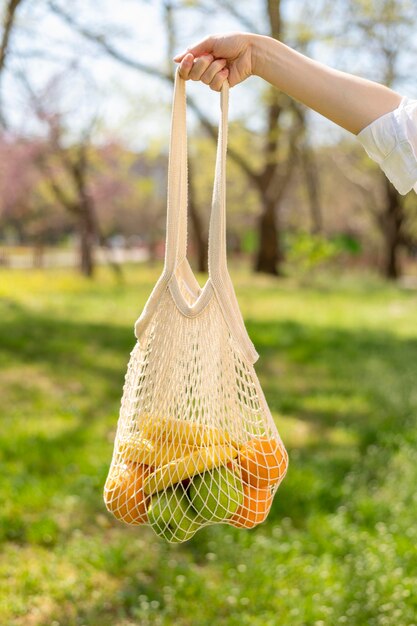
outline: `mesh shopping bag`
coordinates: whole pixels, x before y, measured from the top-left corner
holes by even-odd
[[[227,128],[228,118],[228,82],[224,82],[220,96],[221,108],[212,207],[209,226],[208,279],[203,288],[199,286],[187,259],[187,147],[185,82],[177,71],[175,79],[168,172],[166,247],[164,268],[135,326],[136,344],[130,356],[123,393],[112,460],[104,490],[106,508],[117,518],[131,525],[150,524],[156,533],[172,543],[189,540],[199,528],[212,523],[226,523],[249,529],[264,521],[270,509],[273,497],[287,470],[288,456],[277,430],[253,366],[258,355],[247,333],[227,268],[225,224]]]

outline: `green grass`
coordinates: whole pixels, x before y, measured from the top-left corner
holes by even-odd
[[[301,289],[293,281],[256,276],[232,266],[232,276],[249,332],[260,354],[256,369],[290,456],[290,469],[276,496],[267,523],[249,532],[222,525],[202,529],[190,542],[177,546],[162,542],[147,527],[131,528],[114,521],[104,508],[101,493],[110,460],[126,364],[134,342],[133,325],[162,269],[127,268],[125,282],[118,285],[103,268],[93,284],[65,271],[35,272],[0,272],[0,406],[2,431],[0,441],[0,537],[3,545],[0,562],[0,623],[9,626],[218,626],[331,626],[339,624],[373,626],[410,626],[417,623],[417,488],[417,296],[412,292],[385,285],[372,277],[323,279]]]

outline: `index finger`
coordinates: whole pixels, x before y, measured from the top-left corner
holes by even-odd
[[[195,57],[201,56],[206,53],[211,53],[213,49],[214,40],[212,36],[208,36],[200,42],[194,45],[189,47],[183,52],[176,55],[173,59],[176,62],[181,62],[185,55],[191,53]]]

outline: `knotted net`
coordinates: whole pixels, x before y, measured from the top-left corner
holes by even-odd
[[[227,267],[225,225],[225,188],[228,104],[228,85],[226,80],[221,90],[221,110],[209,238],[208,280],[201,289],[187,260],[187,159],[185,82],[177,71],[175,79],[168,175],[167,229],[164,270],[155,286],[135,327],[137,342],[130,356],[125,382],[112,460],[104,490],[106,508],[117,518],[131,525],[150,524],[156,533],[171,542],[187,541],[201,527],[214,523],[226,523],[250,529],[266,519],[275,493],[287,470],[288,457],[267,404],[253,365],[258,356],[245,328]]]

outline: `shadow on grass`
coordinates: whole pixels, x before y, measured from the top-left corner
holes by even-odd
[[[59,512],[59,502],[74,495],[80,503],[80,517],[84,520],[104,512],[101,494],[112,451],[111,433],[115,430],[127,361],[135,340],[132,329],[108,324],[79,323],[72,319],[56,319],[52,310],[50,314],[29,311],[14,302],[2,302],[0,307],[2,320],[0,332],[0,368],[5,368],[5,381],[10,367],[16,374],[4,390],[4,402],[1,408],[10,435],[2,440],[0,452],[9,468],[4,478],[4,494],[8,502],[12,493],[13,500],[0,517],[0,535],[16,542],[25,543],[30,536],[33,518],[42,514],[42,508],[53,515]],[[17,374],[22,369],[22,377]],[[38,433],[35,425],[40,425]]]
[[[69,376],[73,373],[84,372],[102,374],[113,375],[120,365],[125,362],[135,340],[132,328],[121,327],[111,324],[78,322],[72,319],[56,319],[53,310],[49,316],[44,313],[34,313],[15,303],[7,303],[2,302],[1,312],[5,308],[0,331],[0,359],[7,364],[12,360],[17,363],[40,363],[55,371]],[[100,355],[110,353],[117,358],[110,367],[103,367]]]
[[[417,400],[412,394],[417,373],[417,339],[403,339],[387,332],[358,329],[353,331],[329,327],[315,327],[287,321],[283,322],[249,322],[247,327],[260,355],[259,364],[256,368],[271,410],[284,414],[291,413],[325,430],[337,426],[356,431],[359,436],[364,437],[370,428],[376,433],[389,416],[395,414],[396,419],[406,417],[416,408]]]
[[[381,437],[405,427],[417,400],[410,395],[417,373],[417,341],[398,338],[392,334],[359,329],[352,331],[326,327],[320,328],[289,321],[273,322],[249,321],[246,326],[261,358],[256,368],[271,410],[294,416],[299,422],[307,424],[312,438],[290,449],[290,470],[275,499],[268,523],[273,523],[286,515],[301,523],[312,510],[330,511],[337,507],[343,500],[343,479],[371,443],[375,445]],[[79,458],[86,459],[94,421],[112,413],[115,417],[108,431],[115,426],[128,355],[134,344],[133,329],[106,324],[78,323],[73,319],[57,320],[51,315],[29,312],[19,305],[3,303],[5,311],[1,329],[1,350],[0,363],[19,365],[33,364],[40,367],[60,385],[81,381],[82,389],[74,392],[74,398],[82,400],[77,423],[55,436],[34,436],[25,442],[24,434],[16,447],[16,439],[4,444],[9,460],[25,459],[25,470],[32,480],[43,481],[48,474],[59,474],[63,466],[80,468]],[[345,441],[335,443],[329,437],[335,428],[353,435]],[[86,511],[96,510],[98,500],[91,501],[92,488],[84,494]],[[110,459],[99,458],[96,463],[102,473]],[[103,445],[96,448],[100,455],[110,446]],[[200,549],[196,540],[195,548],[190,545],[186,550]],[[26,419],[39,419],[35,412]],[[87,471],[93,471],[93,466],[86,464]],[[65,475],[61,486],[65,492]]]
[[[279,323],[269,322],[249,322],[247,327],[260,355],[259,365],[257,369],[270,408],[283,416],[279,421],[285,422],[285,415],[291,415],[308,428],[309,438],[298,444],[294,437],[288,449],[290,458],[289,471],[276,496],[267,523],[278,522],[284,516],[290,517],[298,525],[302,525],[308,515],[318,512],[331,512],[343,503],[345,478],[355,466],[361,465],[369,447],[382,445],[394,449],[398,444],[397,434],[412,427],[417,407],[417,395],[413,393],[417,372],[417,341],[398,337],[391,333],[358,329],[353,331],[329,327],[319,328],[288,321]]]
[[[344,480],[355,465],[360,464],[369,446],[395,444],[395,433],[406,430],[416,408],[417,398],[412,394],[417,373],[417,340],[402,340],[391,333],[358,329],[351,331],[329,327],[319,328],[290,321],[270,322],[249,321],[247,325],[250,335],[260,354],[256,369],[271,410],[282,415],[283,427],[286,413],[307,428],[308,436],[298,442],[294,436],[289,446],[290,466],[288,474],[278,492],[266,524],[249,532],[251,537],[268,532],[285,517],[290,517],[295,525],[301,527],[312,515],[335,511],[345,500]],[[44,483],[48,486],[45,502],[76,492],[83,512],[76,524],[86,534],[102,535],[104,531],[88,521],[104,510],[101,500],[101,486],[109,461],[110,442],[96,442],[97,424],[105,416],[105,429],[110,433],[115,426],[128,355],[134,344],[133,329],[106,324],[80,323],[73,319],[56,320],[53,313],[31,313],[15,303],[3,303],[4,313],[0,333],[0,364],[17,367],[31,365],[42,369],[58,385],[69,390],[62,400],[61,413],[67,413],[68,393],[79,408],[66,428],[56,433],[41,435],[10,434],[2,446],[7,462],[15,471],[17,490],[21,481],[36,492]],[[143,594],[162,603],[161,588],[169,586],[173,575],[182,575],[181,558],[199,565],[203,576],[207,553],[218,551],[220,559],[228,559],[221,552],[223,532],[219,527],[203,529],[192,541],[175,548],[157,545],[155,562],[143,567],[143,577],[134,576],[128,558],[118,561],[117,576],[122,580],[116,611],[132,616],[139,595]],[[110,610],[93,605],[79,614],[87,623],[111,623]],[[32,524],[38,512],[27,516],[24,506],[15,536],[6,534],[6,538],[22,543],[27,540],[25,526]],[[111,528],[107,530],[107,549],[123,550]],[[248,541],[246,532],[227,528],[234,541]],[[179,568],[172,572],[164,563],[173,555],[178,555]],[[115,572],[115,564],[109,557],[103,565],[111,576]],[[27,420],[40,420],[34,407]],[[49,405],[46,397],[43,413],[57,408]],[[63,615],[58,620],[63,625],[73,623]],[[61,544],[66,540],[58,533],[54,543]],[[72,391],[74,382],[82,383]]]

